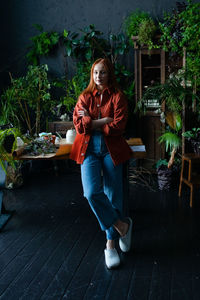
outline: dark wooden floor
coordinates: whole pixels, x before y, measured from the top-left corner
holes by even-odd
[[[150,191],[146,188],[134,184],[130,184],[130,214],[134,221],[133,246],[129,254],[121,254],[122,264],[120,268],[112,271],[105,267],[103,254],[105,242],[105,238],[88,206],[87,201],[83,198],[79,171],[68,168],[63,173],[63,167],[57,177],[51,169],[46,169],[41,172],[32,172],[27,178],[24,186],[18,189],[4,191],[4,202],[7,210],[15,210],[15,212],[0,234],[0,299],[11,300],[25,299],[29,300],[36,299],[78,299],[91,300],[95,299],[120,300],[126,299],[133,300],[200,300],[200,210],[198,206],[192,211],[189,207],[188,189],[184,191],[185,198],[179,204],[176,190],[168,192]]]

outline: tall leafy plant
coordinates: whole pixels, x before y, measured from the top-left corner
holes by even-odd
[[[166,115],[166,122],[168,126],[164,133],[160,136],[158,140],[160,143],[164,143],[165,145],[166,152],[170,151],[170,157],[168,163],[168,168],[171,168],[173,165],[175,160],[175,156],[178,149],[181,145],[181,139],[180,135],[182,127],[182,124],[181,115],[173,112],[167,112]]]
[[[169,14],[165,14],[163,22],[160,22],[161,37],[161,41],[163,45],[164,50],[174,52],[179,55],[183,55],[183,48],[187,49],[186,50],[186,61],[187,75],[188,77],[196,87],[198,91],[200,84],[200,56],[199,58],[200,49],[200,3],[195,3],[191,0],[187,0],[188,3],[182,2],[176,2],[176,8]]]
[[[186,103],[188,110],[193,105],[193,100],[197,98],[192,89],[191,85],[185,85],[185,82],[181,76],[175,75],[174,74],[163,84],[156,84],[153,86],[149,87],[143,95],[142,99],[137,103],[136,109],[142,113],[146,113],[146,101],[150,99],[156,99],[159,101],[160,105],[165,104],[166,117],[166,121],[167,125],[165,131],[159,139],[159,143],[164,143],[166,147],[166,151],[170,150],[170,159],[168,164],[169,168],[173,164],[175,155],[177,151],[181,144],[181,130],[183,127],[182,111],[183,103]]]
[[[50,84],[48,80],[47,73],[48,69],[47,65],[35,66],[29,65],[27,73],[24,77],[21,77],[15,79],[11,77],[11,86],[6,90],[2,96],[4,110],[8,113],[7,118],[9,118],[9,121],[24,129],[28,130],[31,135],[37,134],[40,132],[41,124],[41,120],[47,113],[49,113],[54,102],[51,99],[49,91],[50,89]]]

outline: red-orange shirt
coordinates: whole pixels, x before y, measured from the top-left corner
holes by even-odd
[[[127,102],[124,95],[120,92],[115,92],[111,89],[107,88],[103,91],[102,102],[101,97],[97,89],[92,93],[85,94],[81,94],[78,100],[74,110],[73,119],[74,124],[77,134],[71,150],[70,158],[76,161],[77,163],[82,164],[84,160],[89,141],[92,134],[92,120],[97,119],[101,116],[101,118],[110,117],[114,119],[113,121],[109,123],[102,126],[102,130],[108,150],[115,165],[117,165],[127,160],[131,157],[132,151],[123,136],[124,131],[127,120],[128,113],[127,112]],[[82,110],[80,109],[85,108],[88,112],[90,116],[86,116],[80,117],[78,114],[78,110]]]

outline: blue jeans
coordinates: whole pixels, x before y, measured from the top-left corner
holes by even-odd
[[[95,131],[91,137],[83,164],[81,166],[81,175],[84,195],[87,199],[93,211],[96,216],[102,230],[106,231],[106,236],[108,240],[113,240],[119,237],[119,234],[112,225],[119,219],[122,219],[123,203],[123,187],[122,168],[122,164],[115,166],[114,165],[105,143],[103,135],[101,132]]]

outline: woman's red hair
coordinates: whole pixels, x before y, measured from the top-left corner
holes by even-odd
[[[113,88],[116,91],[120,91],[120,89],[117,82],[115,75],[113,66],[109,59],[105,58],[98,58],[93,64],[91,68],[90,79],[89,85],[88,86],[82,93],[84,94],[93,92],[96,88],[96,85],[93,78],[94,67],[98,64],[101,63],[104,65],[105,69],[108,73],[108,86],[109,88]]]

